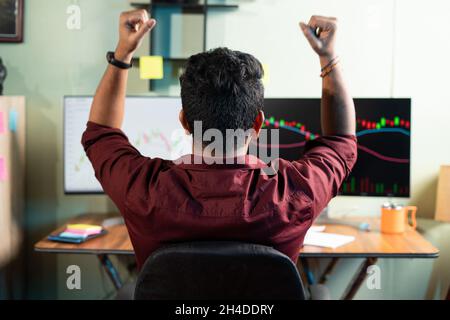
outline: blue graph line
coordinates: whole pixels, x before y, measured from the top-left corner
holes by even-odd
[[[289,130],[300,134],[306,136],[307,133],[305,131],[301,131],[300,129],[294,127],[286,126],[280,126],[281,128]]]
[[[386,132],[384,133],[393,132],[401,133],[405,135],[410,136],[410,132],[404,129],[400,128],[384,128],[380,129],[370,129],[357,132],[356,136],[362,136],[368,134],[377,133],[379,133]]]
[[[371,129],[360,131],[356,133],[356,136],[363,136],[368,134],[379,133],[390,133],[394,132],[397,133],[401,133],[405,135],[410,136],[410,132],[404,129],[400,128],[383,128],[381,129]],[[297,128],[288,126],[280,126],[281,128],[289,130],[300,134],[306,136],[307,132],[301,130]]]

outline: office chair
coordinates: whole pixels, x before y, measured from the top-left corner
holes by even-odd
[[[303,285],[295,265],[287,256],[270,247],[261,245],[235,242],[193,242],[169,245],[154,252],[146,261],[138,277],[135,289],[134,298],[138,300],[168,300],[239,299],[281,299],[304,300],[305,296]]]

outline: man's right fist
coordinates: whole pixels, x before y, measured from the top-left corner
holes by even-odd
[[[131,60],[135,51],[139,48],[145,35],[156,25],[156,20],[150,19],[146,10],[142,9],[143,10],[136,10],[124,12],[120,15],[119,34],[119,41],[115,53],[115,58],[121,61],[129,63]]]
[[[300,26],[304,34],[311,46],[318,55],[322,58],[327,59],[331,59],[335,58],[335,42],[337,27],[337,19],[333,17],[312,16],[308,24],[300,22]]]

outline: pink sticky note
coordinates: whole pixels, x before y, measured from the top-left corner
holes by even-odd
[[[0,112],[0,134],[5,134],[6,132],[6,126],[5,121],[4,114],[1,110]]]
[[[4,157],[0,157],[0,182],[8,180],[7,179],[7,173],[6,162]]]

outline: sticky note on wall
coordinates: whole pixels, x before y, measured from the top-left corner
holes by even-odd
[[[0,135],[6,133],[6,125],[5,121],[4,112],[2,111],[0,111]]]
[[[139,65],[140,71],[140,78],[143,79],[163,79],[164,75],[163,68],[163,60],[162,56],[141,56],[140,59]]]
[[[9,130],[13,132],[15,132],[17,131],[18,113],[16,110],[10,110],[9,115]]]
[[[7,174],[6,159],[4,157],[0,156],[0,182],[2,182],[6,181],[8,176]]]

